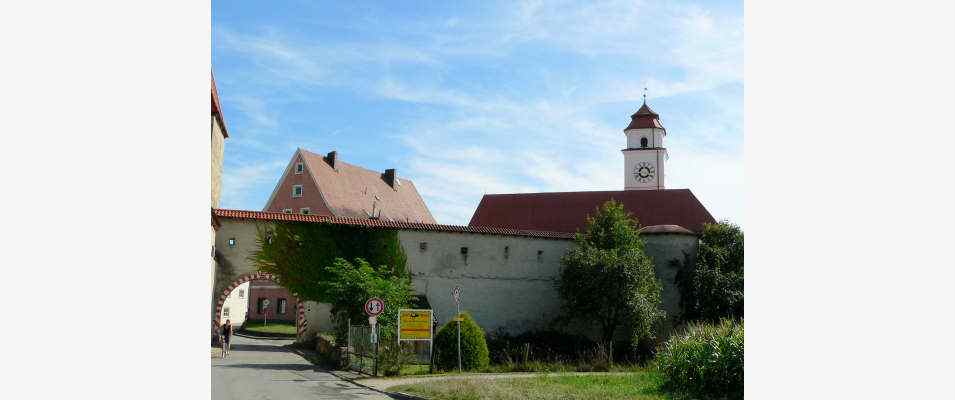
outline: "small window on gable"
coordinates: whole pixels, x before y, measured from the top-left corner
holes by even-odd
[[[302,197],[303,195],[303,186],[301,185],[293,185],[292,192],[292,197],[295,198]]]
[[[538,262],[542,262],[543,258],[543,250],[538,250],[537,255],[537,260]]]
[[[302,174],[304,171],[304,164],[301,162],[300,162],[296,164],[295,169],[295,174]]]
[[[642,137],[641,140],[641,147],[644,148],[648,147],[648,140],[646,137]]]
[[[302,208],[300,209],[300,213],[305,215],[310,214],[310,208],[306,207],[307,208]]]
[[[244,299],[244,291],[243,289],[239,289],[238,292],[238,298],[242,299],[243,297]]]
[[[223,307],[223,317],[227,317],[226,318],[230,317],[230,309],[229,307],[225,307],[224,309]]]
[[[283,209],[283,212],[287,214],[291,214],[292,213],[292,209],[290,208],[287,208]]]

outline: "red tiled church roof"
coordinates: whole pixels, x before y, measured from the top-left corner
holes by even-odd
[[[243,219],[278,222],[282,221],[287,222],[322,223],[367,227],[372,228],[394,229],[459,233],[470,233],[509,236],[516,236],[558,239],[573,239],[574,235],[569,233],[511,229],[487,227],[463,226],[421,223],[362,218],[333,217],[310,214],[290,214],[275,212],[269,212],[225,209],[212,209],[213,217],[220,219]]]
[[[516,194],[500,194],[484,195],[468,226],[478,226],[573,233],[585,228],[587,216],[594,213],[597,208],[607,201],[613,199],[623,204],[625,208],[637,218],[641,226],[647,227],[657,225],[677,225],[695,232],[701,232],[704,223],[716,223],[714,218],[688,189],[663,189],[655,190],[595,191]]]

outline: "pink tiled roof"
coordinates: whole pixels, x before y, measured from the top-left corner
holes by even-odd
[[[321,193],[321,197],[334,216],[339,217],[367,218],[374,208],[377,215],[380,211],[380,219],[431,224],[437,223],[411,180],[398,176],[399,183],[393,188],[384,180],[382,171],[374,171],[342,161],[340,155],[336,161],[334,170],[322,156],[303,149],[299,149]]]

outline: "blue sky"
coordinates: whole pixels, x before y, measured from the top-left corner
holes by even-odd
[[[497,193],[623,189],[623,129],[640,104],[645,85],[648,89],[648,103],[659,113],[668,133],[667,188],[690,188],[716,218],[743,224],[743,32],[741,2],[653,2],[631,1],[572,2],[547,1],[382,3],[221,1],[213,2],[213,66],[230,135],[226,142],[221,208],[261,210],[297,146],[319,153],[337,150],[344,161],[377,170],[396,167],[399,175],[413,180],[439,223],[466,224],[484,193]]]

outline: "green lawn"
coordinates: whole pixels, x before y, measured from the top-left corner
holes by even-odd
[[[252,333],[275,334],[283,334],[295,336],[296,334],[296,327],[294,323],[284,322],[269,322],[265,325],[261,322],[247,322],[244,327],[244,331]]]
[[[671,399],[660,389],[661,381],[655,372],[644,371],[621,375],[556,376],[546,377],[489,379],[474,378],[437,381],[433,382],[392,387],[387,390],[408,393],[425,397],[431,400],[515,400],[571,399],[592,400],[623,399]]]

